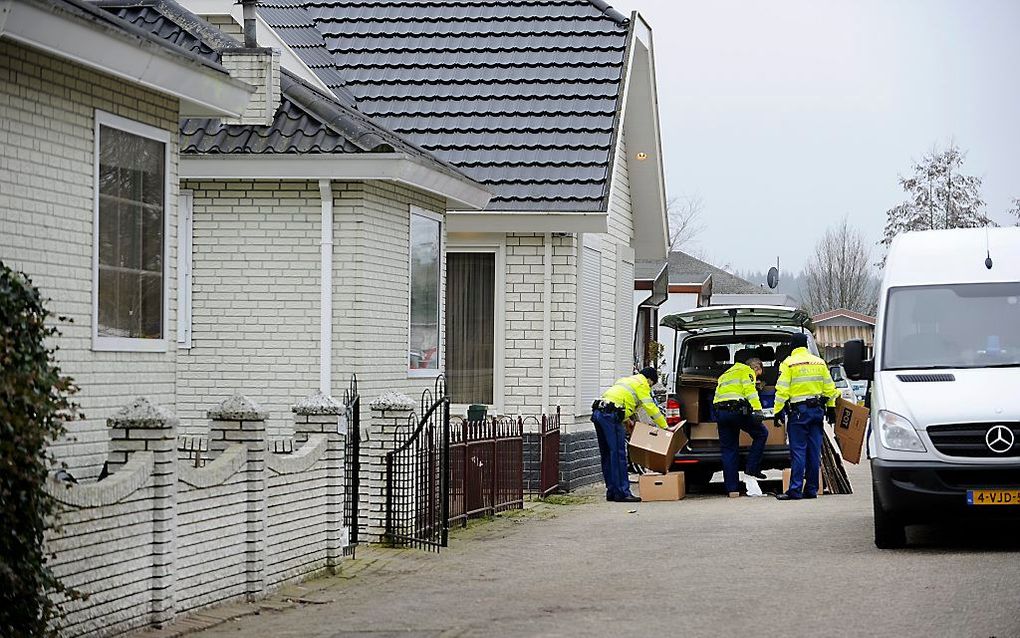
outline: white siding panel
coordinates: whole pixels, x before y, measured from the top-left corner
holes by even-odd
[[[583,413],[600,394],[600,363],[602,320],[602,284],[601,251],[584,245],[583,249],[580,277],[581,296],[579,353],[578,390],[578,410]]]
[[[616,334],[617,342],[617,374],[622,376],[631,372],[633,365],[633,333],[636,316],[633,311],[633,301],[634,261],[625,257],[621,257],[618,268],[617,303],[617,312],[616,316],[617,324]]]

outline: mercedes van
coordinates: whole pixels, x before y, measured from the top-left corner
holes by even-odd
[[[862,341],[850,341],[845,345],[844,365],[850,377],[872,380],[867,448],[872,469],[875,543],[880,548],[900,547],[906,544],[905,526],[966,518],[1020,518],[1020,227],[909,232],[897,237],[890,246],[880,293],[873,358],[866,360]]]

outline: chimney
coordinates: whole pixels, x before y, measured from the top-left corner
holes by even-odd
[[[243,47],[221,50],[221,65],[228,70],[231,76],[254,86],[256,90],[252,95],[247,108],[240,118],[223,120],[225,124],[270,125],[280,104],[280,53],[270,48],[259,47],[256,36],[256,8],[257,0],[238,0],[242,6],[244,42]]]

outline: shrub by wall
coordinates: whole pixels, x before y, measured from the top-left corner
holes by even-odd
[[[16,272],[0,261],[0,636],[44,636],[56,611],[46,593],[62,589],[47,567],[43,547],[43,534],[55,515],[55,504],[43,489],[45,478],[55,462],[47,452],[47,443],[64,433],[64,422],[80,415],[69,397],[78,390],[70,378],[62,375],[55,361],[55,348],[46,341],[58,334],[39,291],[25,274]]]

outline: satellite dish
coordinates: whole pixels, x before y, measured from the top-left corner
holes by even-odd
[[[771,290],[777,288],[779,281],[779,269],[774,266],[769,269],[767,276],[767,284]]]

